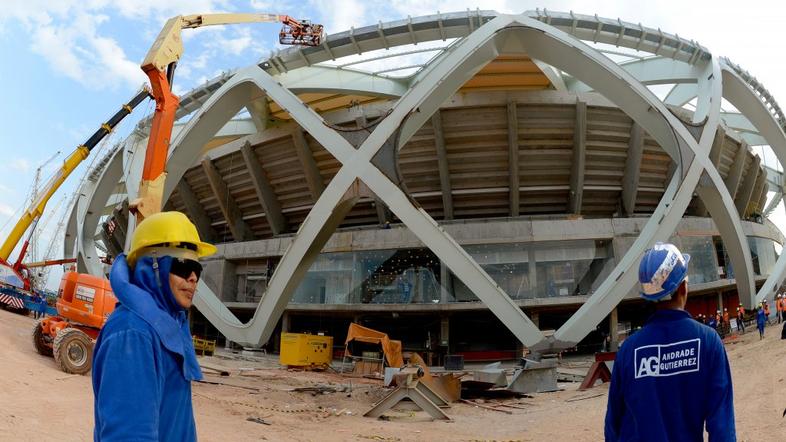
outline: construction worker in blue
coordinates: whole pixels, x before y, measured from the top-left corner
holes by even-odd
[[[139,224],[133,235],[128,256],[121,255],[116,258],[110,273],[110,283],[119,303],[99,334],[94,351],[92,379],[95,399],[94,414],[95,424],[94,441],[193,441],[197,439],[191,397],[191,381],[203,378],[194,351],[186,313],[191,306],[202,268],[197,258],[215,253],[216,247],[200,241],[196,228],[181,212],[163,212],[149,216]]]
[[[764,308],[764,302],[758,309],[756,318],[757,322],[757,326],[760,336],[760,340],[763,339],[764,333],[765,325],[767,321],[767,317]]]
[[[736,441],[731,374],[727,357],[721,340],[714,330],[693,320],[684,309],[688,297],[687,272],[690,255],[683,255],[673,244],[657,243],[653,248],[646,251],[642,259],[639,270],[642,297],[647,301],[656,303],[656,311],[641,330],[626,339],[617,354],[612,373],[605,424],[605,441],[703,441],[705,424],[710,442]]]

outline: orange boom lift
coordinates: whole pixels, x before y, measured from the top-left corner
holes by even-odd
[[[141,67],[150,80],[151,92],[156,102],[139,190],[139,197],[130,203],[130,209],[136,216],[137,224],[150,215],[160,212],[162,203],[166,164],[175,116],[180,101],[171,88],[177,63],[183,52],[181,30],[211,25],[218,25],[263,22],[279,22],[284,25],[279,33],[280,44],[314,46],[320,45],[323,37],[323,26],[305,20],[299,21],[286,15],[266,14],[205,14],[200,15],[177,16],[168,20],[146,56]],[[57,304],[58,316],[47,318],[38,323],[33,333],[34,346],[41,355],[54,356],[60,368],[68,373],[85,374],[91,369],[93,346],[100,330],[115,307],[116,299],[113,294],[108,279],[70,272],[64,275],[60,287]]]

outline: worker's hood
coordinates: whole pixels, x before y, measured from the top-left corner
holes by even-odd
[[[132,275],[125,257],[122,253],[115,260],[110,273],[110,282],[115,295],[120,303],[144,320],[154,329],[165,348],[183,357],[182,374],[188,380],[200,380],[202,376],[195,354],[185,310],[176,302],[169,285],[169,273],[173,258],[166,256],[157,258],[145,257],[137,259]]]

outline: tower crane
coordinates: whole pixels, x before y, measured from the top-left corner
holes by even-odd
[[[35,201],[38,195],[42,172],[44,168],[58,156],[60,155],[61,151],[58,151],[38,166],[35,172],[33,185],[31,189],[31,194],[29,203],[32,205]],[[38,230],[34,228],[30,233],[30,250],[29,254],[32,260],[36,260],[38,256],[37,251],[38,247]],[[45,229],[45,226],[41,227]]]
[[[15,263],[11,264],[8,260],[12,252],[28,228],[33,232],[50,199],[68,177],[83,160],[87,158],[93,148],[107,135],[139,104],[150,95],[148,89],[142,89],[93,134],[84,144],[80,145],[69,155],[40,192],[36,192],[29,205],[6,238],[0,246],[0,286],[4,285],[26,290],[30,290],[29,272],[22,263],[30,243],[30,235],[23,245]]]

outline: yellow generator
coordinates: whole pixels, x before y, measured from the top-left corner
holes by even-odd
[[[301,367],[325,367],[329,366],[332,360],[332,352],[333,338],[329,336],[293,333],[282,333],[280,345],[280,364],[288,366]]]

